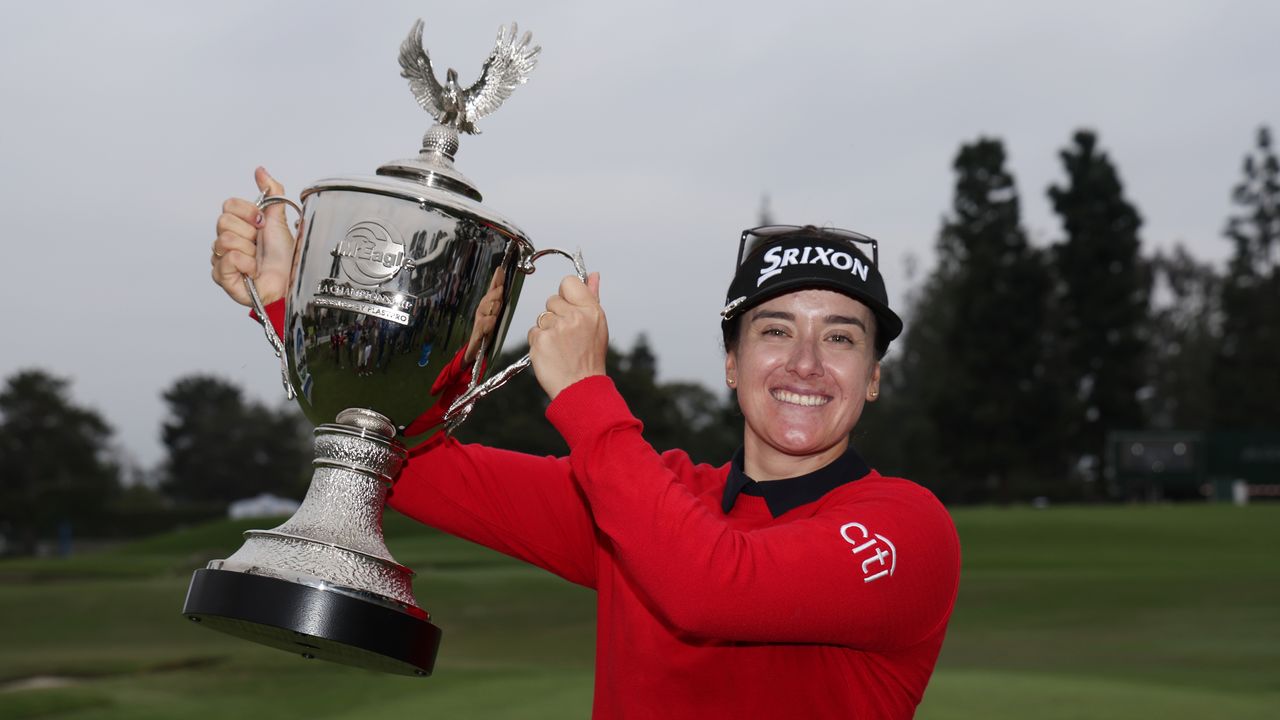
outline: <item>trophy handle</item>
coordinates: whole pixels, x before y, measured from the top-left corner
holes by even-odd
[[[508,382],[531,364],[530,356],[527,354],[483,383],[477,383],[487,347],[487,337],[482,340],[472,367],[471,380],[467,391],[452,403],[444,416],[448,433],[452,433],[468,417],[476,402]],[[533,253],[523,259],[516,267],[525,274],[532,274],[536,269],[535,262],[542,257],[553,254],[564,256],[573,262],[576,275],[583,283],[587,283],[587,273],[581,251],[570,252],[557,248],[548,248]]]
[[[296,392],[289,379],[286,354],[284,342],[276,333],[267,315],[259,293],[252,278],[247,275],[242,275],[245,284],[250,296],[254,310],[263,327],[266,336],[281,364],[282,382],[287,397],[290,401],[296,397]],[[294,201],[282,196],[268,196],[264,192],[254,201],[258,208],[263,211],[268,207],[275,204],[284,203],[292,207],[301,216],[303,211]]]

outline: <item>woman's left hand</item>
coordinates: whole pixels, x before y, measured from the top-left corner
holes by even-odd
[[[539,315],[535,325],[528,333],[531,361],[539,384],[552,400],[565,388],[587,377],[605,374],[605,363],[608,345],[608,333],[606,317],[599,301],[599,273],[590,273],[586,285],[576,276],[567,276],[560,284],[559,293],[550,297],[546,304],[546,311]]]

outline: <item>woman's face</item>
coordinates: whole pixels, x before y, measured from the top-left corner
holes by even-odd
[[[744,315],[737,347],[726,355],[726,376],[734,383],[745,420],[744,445],[748,455],[758,463],[810,458],[821,455],[836,456],[847,447],[849,433],[857,422],[865,403],[878,395],[880,371],[873,344],[874,316],[867,306],[843,294],[827,290],[810,289],[786,294],[754,307]]]

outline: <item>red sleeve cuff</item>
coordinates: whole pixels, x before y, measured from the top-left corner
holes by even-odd
[[[283,298],[266,305],[264,309],[278,337],[283,338],[284,332],[285,302]],[[249,315],[254,321],[259,321],[258,314],[250,308]]]
[[[581,443],[597,437],[610,428],[628,424],[638,424],[610,378],[604,374],[585,378],[564,389],[548,406],[546,416],[562,435],[571,450]]]

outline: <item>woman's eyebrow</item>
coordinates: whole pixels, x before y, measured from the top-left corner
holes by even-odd
[[[828,324],[840,324],[853,325],[859,327],[865,332],[867,328],[864,322],[860,319],[855,317],[835,315],[828,315],[825,319]]]
[[[788,312],[773,310],[757,310],[751,317],[752,321],[759,319],[776,319],[790,321],[794,321],[794,315]]]
[[[774,310],[765,310],[761,309],[754,312],[749,320],[754,321],[760,319],[772,319],[788,321],[795,321],[795,315],[786,311]],[[838,315],[827,315],[824,319],[827,324],[835,324],[852,325],[860,328],[865,332],[867,328],[865,323],[857,317]]]

